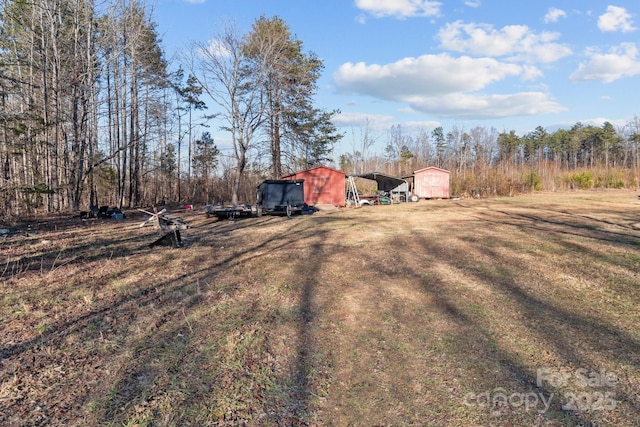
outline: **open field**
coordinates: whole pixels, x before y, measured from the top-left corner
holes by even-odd
[[[204,426],[208,425],[323,426],[423,425],[428,426],[633,426],[640,420],[640,200],[636,191],[596,191],[542,194],[485,200],[436,201],[324,211],[309,216],[252,218],[233,222],[206,218],[202,210],[180,214],[192,227],[183,233],[184,248],[148,247],[156,231],[138,226],[145,216],[131,214],[124,220],[57,219],[32,224],[31,233],[0,239],[0,426]]]

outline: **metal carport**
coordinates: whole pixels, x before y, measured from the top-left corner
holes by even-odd
[[[394,194],[400,195],[404,195],[404,200],[407,202],[409,194],[409,189],[408,182],[404,179],[377,172],[369,172],[371,173],[354,174],[348,176],[372,180],[377,182],[378,187],[378,191],[388,192],[392,198]]]

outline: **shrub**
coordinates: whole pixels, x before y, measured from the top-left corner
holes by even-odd
[[[620,189],[625,187],[625,183],[624,179],[619,172],[613,171],[612,173],[608,173],[605,175],[598,175],[595,186],[598,187],[611,188]]]
[[[568,184],[570,188],[587,189],[592,188],[594,184],[594,177],[593,172],[587,171],[581,172],[575,172],[572,174],[566,175],[563,177],[563,181]]]
[[[535,191],[538,191],[542,189],[542,186],[540,176],[537,170],[534,169],[528,174],[526,179],[526,183],[528,187]]]

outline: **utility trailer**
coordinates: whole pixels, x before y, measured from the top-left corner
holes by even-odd
[[[222,204],[220,205],[206,205],[205,207],[206,217],[216,217],[220,219],[223,219],[236,220],[234,219],[253,217],[253,211],[251,205],[245,205],[225,206]]]
[[[291,180],[265,180],[257,187],[256,210],[257,217],[264,214],[279,215],[286,215],[289,217],[295,213],[301,213],[305,207],[304,194],[304,179],[293,179]]]

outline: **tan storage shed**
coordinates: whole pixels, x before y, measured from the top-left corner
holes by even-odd
[[[438,198],[450,198],[449,186],[450,180],[450,172],[446,170],[435,167],[428,167],[414,172],[413,194],[421,198],[431,199]]]

